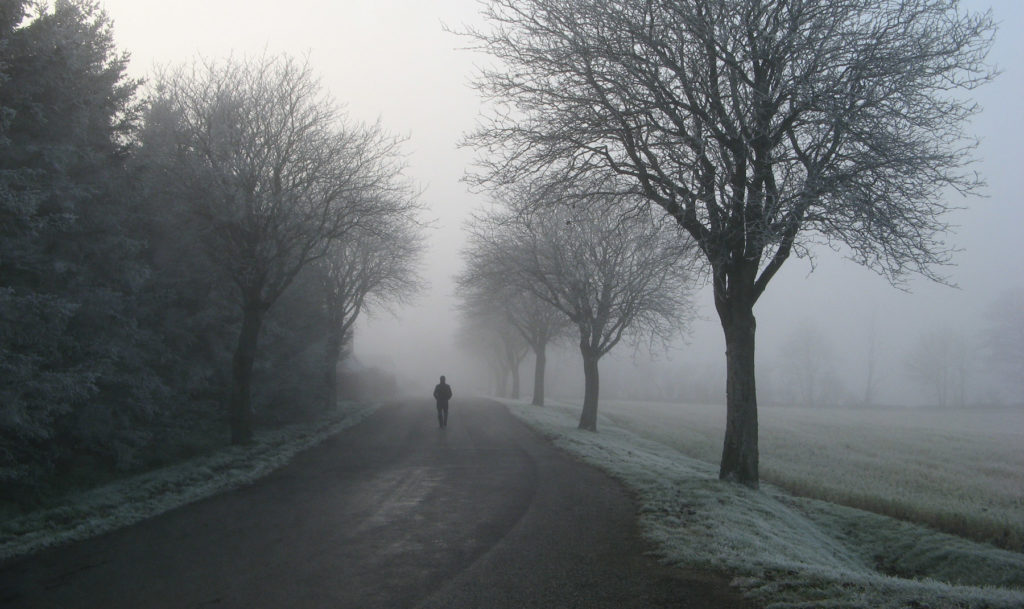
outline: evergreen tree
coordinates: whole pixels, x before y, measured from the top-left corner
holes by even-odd
[[[73,453],[89,452],[112,464],[125,465],[144,440],[136,422],[151,416],[163,387],[149,369],[150,339],[136,324],[136,295],[146,278],[146,268],[138,261],[139,242],[128,235],[131,210],[123,196],[126,177],[124,165],[135,124],[134,95],[138,83],[126,77],[127,55],[116,52],[109,20],[95,1],[63,0],[50,7],[39,5],[26,12],[22,2],[0,14],[0,64],[4,74],[0,97],[4,127],[0,144],[0,383],[0,463],[5,481],[28,481],[34,466],[59,464]]]

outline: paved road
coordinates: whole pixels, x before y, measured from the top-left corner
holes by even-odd
[[[414,608],[700,608],[744,606],[719,579],[662,567],[643,554],[646,548],[636,533],[634,505],[622,487],[605,475],[562,454],[496,404],[484,401],[453,402],[448,429],[438,429],[431,402],[388,405],[364,422],[296,458],[291,465],[251,486],[199,502],[116,532],[0,566],[0,606],[63,608]]]

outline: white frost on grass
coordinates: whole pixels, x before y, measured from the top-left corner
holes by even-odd
[[[1024,412],[1009,410],[856,409],[773,407],[759,408],[758,418],[761,479],[803,496],[811,497],[925,524],[953,534],[1018,550],[1024,547]],[[644,437],[664,443],[693,458],[713,463],[720,459],[726,409],[716,405],[605,400],[601,411],[617,424]]]
[[[194,458],[178,464],[127,478],[68,497],[58,506],[38,511],[0,523],[0,561],[53,546],[94,536],[126,526],[221,492],[248,484],[287,464],[296,454],[361,421],[375,410],[377,406],[347,402],[340,404],[334,413],[314,423],[298,424],[271,431],[257,431],[251,445],[227,447],[212,454]]]
[[[602,417],[597,434],[576,429],[579,407],[561,405],[541,408],[504,400],[510,410],[560,447],[619,478],[637,493],[642,531],[656,546],[661,559],[672,564],[733,574],[733,583],[761,604],[774,608],[790,607],[892,609],[915,607],[997,609],[1024,608],[1024,555],[968,541],[883,516],[815,500],[795,497],[765,483],[759,491],[717,480],[717,468],[704,461],[693,459],[660,442],[644,439]]]

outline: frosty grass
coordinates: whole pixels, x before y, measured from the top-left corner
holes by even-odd
[[[938,530],[1020,552],[1024,547],[1024,412],[1019,409],[821,408],[771,406],[759,408],[760,478],[798,495],[811,497],[927,525]],[[721,455],[726,410],[718,405],[606,400],[601,409],[613,422],[642,436],[666,444],[695,459],[716,464]]]
[[[62,505],[32,513],[0,523],[0,560],[37,551],[44,548],[97,535],[132,524],[206,497],[250,483],[287,464],[296,454],[361,421],[374,411],[377,406],[349,403],[341,403],[337,410],[327,418],[313,423],[293,425],[278,430],[257,432],[252,443],[245,446],[231,446],[212,454],[194,458],[178,464],[118,481],[68,497]]]
[[[759,491],[717,480],[717,466],[686,456],[663,443],[641,437],[601,416],[596,434],[575,429],[580,407],[564,403],[539,408],[503,399],[511,411],[563,449],[599,467],[624,482],[637,495],[642,533],[655,545],[659,559],[674,565],[729,573],[734,585],[756,602],[771,608],[854,608],[1007,609],[1024,607],[1024,554],[1007,551],[873,513],[792,495],[763,482]]]

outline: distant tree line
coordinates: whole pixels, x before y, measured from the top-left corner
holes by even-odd
[[[306,63],[286,56],[202,62],[157,74],[148,85],[126,76],[128,55],[115,48],[110,20],[93,0],[59,0],[52,6],[15,0],[0,5],[0,496],[0,502],[38,497],[54,475],[72,474],[84,464],[101,471],[149,466],[194,450],[200,438],[230,438],[244,443],[258,421],[276,422],[317,415],[338,400],[337,364],[346,354],[355,318],[369,306],[401,302],[417,291],[416,266],[422,247],[416,191],[403,174],[402,141],[375,125],[354,124],[341,114]]]
[[[529,348],[535,355],[533,405],[543,405],[547,344],[560,340],[577,339],[584,375],[584,397],[579,428],[596,432],[600,386],[599,361],[624,339],[668,343],[685,329],[694,314],[691,301],[693,246],[691,240],[679,238],[678,228],[653,212],[640,198],[617,195],[603,181],[548,182],[522,182],[498,194],[495,208],[472,219],[465,268],[458,280],[463,300],[463,310],[473,336],[482,336],[487,329],[495,338],[485,344],[504,346],[503,357],[491,358],[500,380],[507,369],[514,379],[511,397],[518,398],[518,365]],[[631,206],[631,212],[622,214],[616,206]],[[562,206],[564,201],[574,201],[576,205]]]

